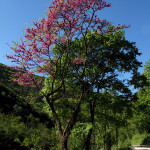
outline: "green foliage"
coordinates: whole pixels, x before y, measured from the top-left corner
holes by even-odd
[[[128,120],[128,125],[124,130],[122,134],[121,132],[122,136],[125,135],[126,135],[123,139],[119,138],[122,142],[123,140],[128,141],[123,143],[130,143],[125,145],[122,143],[120,144],[125,146],[124,147],[131,144],[132,145],[143,145],[150,144],[150,125],[150,92],[149,81],[150,73],[149,75],[150,69],[150,61],[148,62],[147,62],[144,69],[143,78],[145,80],[144,78],[146,77],[147,82],[144,81],[142,84],[142,88],[136,93],[132,102],[132,110],[133,114],[131,118],[129,119]]]
[[[0,147],[7,149],[9,148],[11,149],[19,147],[21,147],[21,145],[16,141],[17,137],[18,139],[22,139],[22,138],[26,132],[28,130],[25,127],[24,123],[22,121],[21,123],[21,118],[19,117],[15,117],[12,115],[5,115],[1,113],[0,116],[1,119],[0,120]]]
[[[11,115],[6,115],[1,113],[0,116],[1,120],[0,121],[0,147],[3,147],[7,149],[9,148],[12,149],[18,149],[19,147],[25,149],[29,149],[33,148],[37,150],[44,149],[45,149],[49,150],[51,146],[52,147],[55,146],[55,137],[54,139],[52,130],[48,129],[44,124],[38,122],[37,121],[35,126],[35,122],[32,118],[32,123],[31,125],[31,121],[24,123],[21,118],[22,117]],[[34,125],[33,123],[34,121]]]
[[[82,81],[78,76],[81,76],[83,64],[77,65],[71,63],[65,68],[56,68],[61,72],[68,67],[67,78],[64,80],[65,84],[65,94],[60,98],[54,101],[54,107],[62,126],[63,131],[67,122],[74,110],[75,110],[79,95],[82,90],[88,90],[83,99],[80,112],[75,125],[68,140],[68,145],[70,150],[85,149],[85,142],[90,131],[92,128],[91,143],[90,148],[96,150],[104,148],[109,150],[110,149],[130,149],[131,145],[136,144],[147,144],[150,140],[149,129],[150,95],[149,85],[145,86],[137,93],[138,99],[132,99],[134,98],[129,88],[131,83],[137,87],[141,86],[140,77],[137,70],[141,63],[136,60],[136,56],[139,55],[138,50],[135,46],[135,43],[125,40],[123,29],[112,33],[111,32],[105,35],[98,34],[95,38],[95,30],[93,33],[89,31],[86,37],[85,36],[87,42],[92,41],[93,45],[89,49],[86,61],[85,75]],[[46,77],[40,94],[32,87],[27,88],[26,86],[22,87],[13,82],[11,77],[15,70],[8,68],[4,65],[0,65],[1,72],[0,77],[0,119],[0,145],[4,149],[14,149],[49,150],[60,149],[59,138],[58,139],[59,134],[54,123],[51,122],[52,113],[44,96],[48,95],[52,90],[52,76]],[[70,49],[71,53],[70,54],[73,59],[81,55],[85,47],[83,38],[73,40]],[[117,77],[120,75],[125,73],[123,72],[129,72],[133,75],[130,82]],[[64,44],[60,46],[57,45],[54,49],[56,53],[56,57],[60,57]],[[53,88],[56,89],[59,87],[61,77],[56,74],[56,77]],[[49,100],[51,101],[52,96],[58,98],[62,93],[62,87],[54,94],[49,96]],[[149,62],[146,66],[145,75],[149,81]],[[94,108],[94,122],[91,121],[91,103]],[[64,63],[67,56],[63,55],[61,62],[58,62],[58,66]],[[94,81],[96,83],[93,89],[89,88]],[[100,84],[100,90],[96,93],[96,89]]]
[[[147,78],[150,83],[150,60],[147,62],[146,63],[144,67],[144,74]]]
[[[53,136],[53,130],[50,130],[53,126],[51,121],[47,114],[42,110],[43,104],[41,100],[40,99],[38,100],[36,95],[37,89],[34,94],[32,89],[31,91],[30,89],[31,95],[26,93],[29,88],[19,86],[11,80],[11,74],[15,72],[15,70],[11,69],[4,65],[0,64],[0,70],[1,74],[0,83],[0,119],[0,145],[1,149],[20,149],[25,150],[30,149],[34,149],[38,150],[43,149],[49,150],[50,148],[55,146],[57,141]],[[23,92],[25,94],[20,94]],[[40,105],[40,107],[38,106],[36,105]],[[21,88],[22,92],[20,90]]]
[[[71,141],[70,147],[71,150],[76,150],[80,149],[80,150],[84,149],[84,142],[88,133],[92,126],[90,123],[77,123],[73,130],[72,129],[72,133],[70,138],[72,142]]]
[[[33,96],[36,97],[38,94],[39,90],[30,86],[22,86],[17,83],[18,82],[13,82],[14,78],[15,79],[14,75],[18,70],[11,68],[5,65],[0,63],[0,83],[6,86],[7,88],[12,89],[13,93],[16,93],[18,96],[23,98],[28,96],[30,92],[31,95],[31,92]],[[35,76],[38,78],[42,80],[44,79],[41,77]]]
[[[142,145],[144,140],[146,137],[147,136],[146,133],[142,133],[144,134],[137,134],[133,135],[132,139],[131,140],[132,145]]]
[[[119,150],[126,150],[130,149],[132,145],[131,145],[132,131],[130,128],[130,126],[125,126],[127,127],[121,127],[119,130],[118,144],[117,147]]]
[[[134,104],[135,110],[136,108],[135,112],[134,121],[135,122],[140,134],[144,133],[142,132],[150,133],[150,125],[149,127],[150,123],[150,85],[148,84],[146,84],[143,88],[138,91],[137,94],[138,99],[137,100]],[[144,69],[144,73],[143,73],[146,77],[149,84],[150,75],[149,73],[150,71],[150,59],[146,64]]]

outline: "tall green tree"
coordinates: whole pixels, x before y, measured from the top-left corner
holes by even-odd
[[[82,69],[84,67],[84,64],[76,65],[73,64],[70,66],[70,70],[68,70],[68,75],[66,79],[66,89],[65,89],[65,94],[62,100],[55,103],[55,108],[57,108],[57,110],[61,110],[61,106],[63,107],[62,110],[64,110],[64,107],[66,111],[65,111],[65,115],[63,117],[62,121],[66,121],[66,119],[68,115],[68,113],[70,109],[72,111],[75,109],[76,99],[78,98],[76,97],[81,91],[86,91],[86,93],[84,95],[82,103],[81,110],[83,105],[83,110],[84,106],[87,106],[87,113],[85,113],[85,115],[87,119],[87,116],[89,117],[87,122],[90,123],[92,126],[90,126],[88,133],[86,133],[85,147],[86,149],[90,149],[90,141],[91,141],[92,132],[93,132],[93,127],[95,123],[95,118],[100,118],[96,120],[101,120],[101,117],[98,115],[99,114],[99,110],[97,109],[102,108],[102,111],[106,111],[105,116],[108,116],[116,121],[109,122],[109,119],[105,118],[103,114],[103,119],[107,121],[105,122],[105,126],[108,126],[107,123],[114,124],[114,127],[119,128],[121,125],[117,126],[117,120],[123,122],[122,124],[126,121],[127,115],[123,117],[121,117],[121,114],[129,114],[127,113],[130,110],[128,109],[133,96],[129,86],[134,85],[137,87],[140,86],[140,78],[141,78],[138,72],[138,67],[141,66],[141,63],[137,61],[136,56],[140,55],[137,48],[136,48],[135,43],[131,42],[125,39],[123,30],[116,31],[114,33],[110,32],[106,34],[98,34],[96,31],[91,32],[91,31],[88,31],[87,36],[85,37],[87,43],[92,41],[91,47],[89,47],[89,51],[88,50],[85,72],[83,78],[78,78],[81,77],[83,72]],[[70,49],[70,54],[73,59],[76,55],[81,54],[83,49],[84,49],[84,38],[76,39],[71,41],[72,48]],[[58,53],[58,56],[63,52],[63,47],[64,47],[63,42],[61,46],[57,46],[54,48],[54,50],[56,54]],[[110,93],[110,96],[114,99],[113,101],[108,97],[109,94],[104,95],[102,98],[101,93],[105,92],[105,93]],[[125,73],[131,73],[131,79],[128,78],[127,80]],[[109,27],[109,31],[114,30],[114,27],[112,26]],[[46,89],[49,90],[48,85],[51,85],[48,82]],[[117,117],[119,113],[121,118]],[[107,103],[107,98],[108,98],[109,102]],[[59,116],[63,114],[61,111],[61,114],[59,114]],[[51,82],[51,79],[49,79],[49,82]],[[106,103],[106,105],[103,105],[103,103]],[[65,107],[62,104],[65,104]],[[105,106],[105,110],[103,106]],[[135,77],[137,77],[137,79]],[[111,114],[109,114],[111,112]],[[111,144],[109,144],[111,146]]]
[[[104,35],[105,34],[99,34],[95,37],[96,32],[95,30],[92,34],[89,30],[89,32],[87,36],[87,41],[90,42],[92,41],[92,46],[89,51],[88,56],[89,59],[87,61],[84,80],[79,82],[84,82],[85,86],[81,88],[83,88],[88,89],[92,84],[94,81],[94,87],[96,87],[92,89],[95,93],[96,96],[97,94],[97,98],[90,98],[88,102],[89,104],[89,112],[91,115],[90,119],[92,124],[94,124],[95,115],[95,110],[97,106],[98,101],[102,101],[98,97],[100,97],[99,94],[104,92],[105,91],[114,93],[118,93],[118,96],[123,106],[125,101],[126,101],[126,107],[133,96],[129,86],[133,85],[136,87],[140,86],[140,80],[141,76],[138,72],[138,67],[142,65],[141,64],[136,58],[136,56],[140,55],[137,48],[136,47],[134,42],[131,42],[125,39],[123,30],[117,31],[113,33],[110,31],[113,31],[113,26],[111,26],[108,28],[110,32]],[[91,128],[88,133],[86,143],[85,141],[86,149],[90,149],[90,141],[93,129]],[[81,43],[80,45],[76,46],[79,50],[83,48]],[[131,77],[130,79],[126,77],[126,73],[130,73]],[[88,97],[92,94],[87,92],[87,93]],[[83,39],[80,40],[83,41]]]
[[[148,133],[150,133],[150,125],[149,127],[150,121],[150,60],[145,64],[144,68],[144,72],[143,74],[146,78],[146,82],[144,87],[143,85],[143,89],[142,87],[137,93],[138,98],[136,102],[135,103],[135,108],[139,111],[135,111],[135,122],[136,120],[137,127],[140,132],[144,132],[144,131]]]

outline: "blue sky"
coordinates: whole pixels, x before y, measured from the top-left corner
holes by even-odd
[[[112,3],[112,7],[108,8],[105,8],[101,13],[102,18],[106,19],[112,23],[114,25],[120,24],[121,25],[131,25],[130,29],[125,29],[126,40],[127,39],[136,42],[136,45],[139,50],[142,54],[138,59],[143,62],[143,66],[150,58],[150,45],[149,47],[150,41],[150,0],[141,0],[143,1],[137,0],[109,0],[107,1]],[[19,41],[19,37],[23,37],[24,33],[23,32],[25,27],[32,25],[32,22],[35,21],[35,17],[38,21],[40,17],[41,18],[45,17],[45,12],[51,1],[49,0],[0,0],[0,63],[3,63],[9,65],[11,64],[5,57],[6,54],[11,52],[11,50],[7,44],[5,43],[10,43],[8,44],[12,45],[12,41]],[[144,68],[140,68],[140,72],[142,73]]]

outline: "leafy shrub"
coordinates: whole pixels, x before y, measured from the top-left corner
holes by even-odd
[[[9,149],[20,149],[24,150],[33,148],[37,150],[44,149],[44,150],[48,150],[56,145],[57,141],[54,136],[53,130],[47,128],[46,125],[45,125],[41,123],[36,120],[36,124],[37,123],[35,126],[35,122],[34,118],[33,121],[29,123],[30,125],[30,127],[22,121],[21,117],[12,115],[13,114],[4,114],[0,113],[0,147],[6,150]]]
[[[143,140],[144,140],[145,136],[143,133],[143,135],[139,134],[135,134],[135,136],[134,134],[131,141],[132,143],[132,145],[141,145]]]

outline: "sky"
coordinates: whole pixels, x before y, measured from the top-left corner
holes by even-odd
[[[101,17],[109,21],[114,25],[131,25],[131,27],[127,29],[125,29],[125,35],[126,39],[130,41],[135,42],[137,47],[142,54],[138,59],[140,61],[144,64],[150,59],[150,0],[141,0],[143,1],[137,0],[109,0],[107,1],[112,3],[110,8],[105,8],[100,14],[99,12],[100,17]],[[15,42],[19,41],[19,37],[23,37],[25,29],[24,27],[26,27],[31,26],[33,21],[38,20],[45,17],[45,13],[48,9],[48,7],[51,2],[51,0],[0,0],[0,63],[6,64],[7,65],[11,65],[11,62],[6,59],[6,54],[8,54],[12,52],[8,45],[5,43],[7,43],[11,46],[13,45],[12,41],[16,41]],[[142,73],[143,73],[143,67],[138,70]]]

